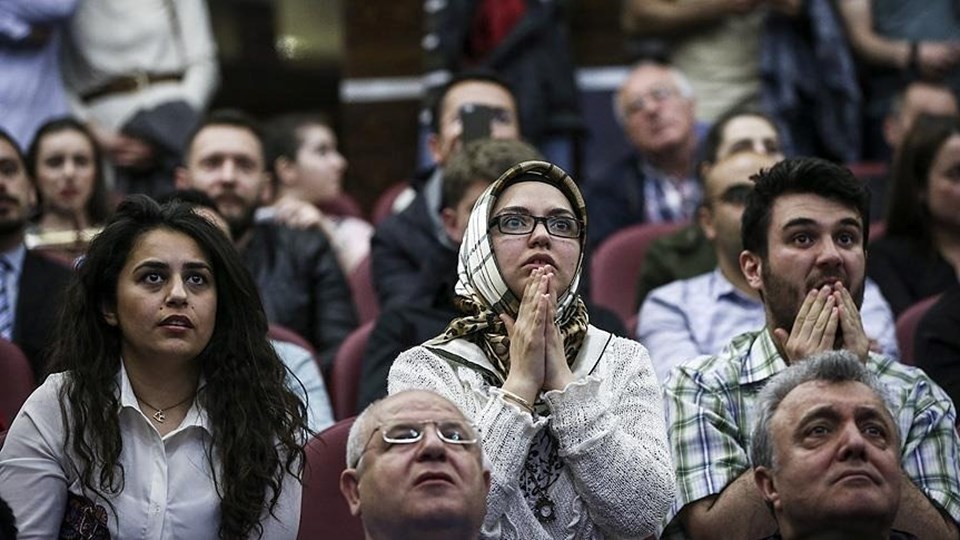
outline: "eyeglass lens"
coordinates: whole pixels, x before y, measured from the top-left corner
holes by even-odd
[[[540,217],[523,214],[504,214],[495,218],[497,226],[501,233],[515,235],[527,234],[533,231],[538,223],[543,223],[549,234],[559,237],[570,238],[576,238],[580,236],[581,228],[580,223],[577,219],[567,216],[554,216]]]
[[[752,187],[748,185],[735,185],[724,191],[720,198],[723,201],[730,204],[745,204],[747,199],[752,191]]]
[[[451,420],[439,421],[405,422],[384,425],[381,431],[384,439],[387,443],[402,444],[416,443],[424,437],[426,425],[431,424],[435,425],[438,436],[442,441],[452,444],[471,444],[477,442],[477,433],[470,424],[461,421]]]

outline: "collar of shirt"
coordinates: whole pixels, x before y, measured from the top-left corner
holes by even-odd
[[[203,429],[212,435],[212,430],[206,410],[201,407],[198,400],[194,399],[190,408],[180,425],[163,438],[171,437],[180,432],[192,427]],[[137,397],[133,389],[123,361],[121,361],[117,380],[120,390],[120,414],[125,409],[132,409],[142,416],[144,421],[150,423],[140,409]],[[202,375],[198,385],[198,395],[205,383]]]
[[[639,164],[641,176],[644,180],[643,186],[647,220],[651,222],[679,221],[690,220],[700,202],[701,194],[700,186],[692,171],[683,177],[674,177],[655,167],[642,158]]]
[[[711,273],[711,293],[717,301],[727,298],[751,305],[761,304],[760,301],[750,297],[735,287],[726,277],[718,266]]]
[[[443,207],[443,178],[441,169],[438,165],[434,170],[430,177],[425,183],[422,189],[422,195],[425,199],[427,209],[436,237],[442,245],[455,249],[459,248],[449,237],[446,232],[441,218],[441,214]]]
[[[774,344],[771,331],[766,327],[758,332],[751,332],[734,338],[732,345],[744,347],[748,342],[749,346],[743,349],[744,355],[739,380],[739,385],[747,385],[764,381],[787,367],[787,365]],[[746,343],[742,342],[746,338]]]
[[[6,260],[11,265],[13,273],[17,276],[20,276],[22,270],[26,253],[26,249],[25,245],[21,243],[14,248],[10,250],[0,253],[0,257]]]

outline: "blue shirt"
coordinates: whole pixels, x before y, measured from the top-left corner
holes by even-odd
[[[0,4],[0,64],[4,73],[0,80],[0,125],[12,135],[22,149],[26,148],[40,125],[49,119],[68,114],[68,108],[62,81],[59,61],[60,39],[60,24],[68,19],[73,13],[78,0],[3,0]],[[27,39],[34,27],[49,27],[52,33],[45,43],[38,45],[27,45]]]
[[[766,319],[763,303],[740,292],[717,268],[713,271],[690,279],[676,281],[653,290],[646,298],[639,312],[637,332],[638,340],[648,349],[659,380],[663,382],[670,371],[681,363],[699,356],[718,354],[734,336],[765,327]],[[892,311],[873,280],[866,279],[861,315],[866,335],[879,343],[882,355],[895,359],[899,357]]]

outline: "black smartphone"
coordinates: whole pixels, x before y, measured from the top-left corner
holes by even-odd
[[[460,110],[460,118],[462,126],[461,140],[464,145],[472,141],[491,137],[491,124],[495,115],[495,108],[486,105],[469,103],[462,106]]]

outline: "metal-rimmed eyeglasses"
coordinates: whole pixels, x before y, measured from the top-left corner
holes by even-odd
[[[490,228],[496,226],[500,233],[510,235],[524,235],[532,232],[538,223],[543,223],[548,233],[553,236],[564,238],[579,238],[582,233],[582,222],[574,217],[562,215],[541,217],[524,214],[502,214],[491,219]]]
[[[715,199],[733,205],[742,206],[746,204],[746,202],[753,190],[753,186],[749,184],[738,184],[729,187]]]
[[[629,116],[647,109],[651,105],[663,103],[682,94],[678,88],[667,86],[658,86],[643,94],[636,94],[628,99],[624,105],[623,113],[627,116]]]
[[[446,444],[457,445],[472,445],[477,443],[479,439],[478,431],[475,425],[468,421],[455,419],[440,419],[419,421],[407,420],[382,423],[373,429],[355,466],[359,466],[360,461],[368,449],[375,433],[379,431],[384,442],[391,444],[413,444],[422,440],[425,436],[426,426],[432,424],[439,439]]]

